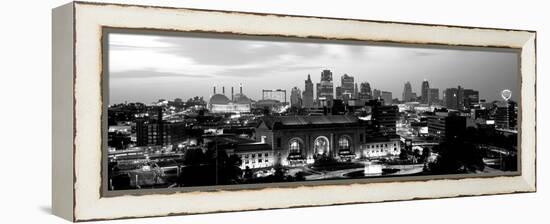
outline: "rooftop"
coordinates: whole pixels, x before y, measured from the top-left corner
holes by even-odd
[[[348,115],[327,115],[325,116],[290,116],[268,117],[264,117],[261,123],[265,123],[266,126],[271,129],[275,126],[279,127],[282,126],[292,127],[311,126],[340,125],[357,124],[365,122],[360,120],[357,117]]]

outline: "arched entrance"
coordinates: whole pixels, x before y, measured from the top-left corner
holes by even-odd
[[[289,154],[287,159],[289,163],[289,165],[296,165],[303,164],[305,161],[305,157],[304,159],[303,153],[305,149],[303,140],[297,137],[296,137],[289,140],[288,143]]]
[[[338,140],[338,154],[341,158],[345,158],[348,159],[354,157],[351,142],[351,137],[346,135],[342,135],[344,136],[340,136]]]
[[[303,142],[298,138],[294,138],[289,141],[289,153],[292,154],[301,154],[304,148]]]
[[[314,152],[315,156],[328,156],[330,152],[330,142],[328,138],[324,136],[320,136],[316,138],[314,142]]]

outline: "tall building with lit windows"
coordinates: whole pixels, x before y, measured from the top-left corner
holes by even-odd
[[[368,82],[364,82],[360,84],[359,91],[357,98],[364,101],[371,100],[372,98],[372,93],[370,85]]]
[[[317,96],[316,98],[319,103],[321,107],[328,107],[328,108],[332,107],[332,102],[334,99],[334,86],[333,82],[332,73],[330,70],[323,70],[321,73],[321,79],[319,83],[317,83]]]
[[[428,102],[429,86],[429,82],[426,80],[425,79],[422,83],[421,90],[421,103],[427,104]]]
[[[411,82],[406,82],[404,86],[404,88],[402,96],[402,100],[405,102],[409,102],[413,100],[412,91],[412,87],[410,83]]]
[[[291,91],[290,102],[292,107],[302,108],[303,100],[301,94],[301,90],[297,87],[293,87]]]
[[[303,101],[302,106],[305,108],[313,108],[314,103],[314,96],[313,83],[309,74],[307,80],[305,80],[305,87],[302,95],[302,99]]]
[[[354,99],[355,97],[354,92],[355,94],[355,86],[354,77],[347,74],[344,74],[341,78],[341,99],[345,102],[343,103],[347,103],[349,99]]]

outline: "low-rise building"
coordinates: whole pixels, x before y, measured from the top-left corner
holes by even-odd
[[[371,138],[373,139],[368,139],[368,141],[360,146],[361,154],[361,158],[371,158],[392,157],[399,156],[401,151],[400,142],[398,138]]]

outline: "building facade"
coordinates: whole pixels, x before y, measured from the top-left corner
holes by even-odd
[[[408,102],[413,101],[412,92],[412,87],[409,81],[404,84],[404,91],[403,89],[402,99],[404,102]]]
[[[445,105],[447,108],[457,110],[463,107],[463,90],[459,85],[458,88],[447,88],[444,93],[445,97]]]
[[[432,136],[437,137],[443,139],[455,139],[459,137],[465,133],[467,125],[467,118],[462,116],[446,113],[448,112],[438,112],[434,115],[427,116],[428,133]]]
[[[428,104],[430,105],[439,104],[439,89],[437,88],[430,88],[428,92]]]
[[[360,145],[361,157],[364,158],[377,158],[394,157],[399,156],[401,151],[401,147],[399,138],[373,138],[375,139],[370,139],[364,144]]]
[[[323,70],[321,74],[321,79],[320,83],[317,83],[317,99],[320,104],[321,107],[332,107],[332,101],[334,98],[334,86],[333,82],[332,73],[330,70]]]
[[[330,157],[345,160],[359,158],[370,153],[367,151],[361,151],[369,148],[364,144],[375,144],[367,139],[367,131],[370,130],[372,124],[358,119],[356,117],[344,115],[333,115],[331,116],[297,116],[275,117],[266,117],[260,122],[255,131],[257,141],[270,145],[274,153],[275,164],[286,166],[302,165],[312,163],[318,158],[325,157]]]
[[[303,107],[306,108],[313,108],[314,102],[314,96],[313,83],[309,74],[307,80],[305,80],[305,86],[302,97],[303,101]]]
[[[421,88],[421,102],[425,104],[429,103],[428,102],[428,97],[429,87],[430,89],[428,80],[424,80],[422,83]]]
[[[384,104],[387,105],[391,105],[392,103],[393,98],[392,97],[392,93],[387,91],[381,91],[380,95],[381,94],[380,98],[383,100],[384,100]]]
[[[506,102],[498,104],[497,105],[495,109],[495,113],[494,117],[495,121],[495,125],[497,128],[504,129],[516,129],[517,123],[517,111],[515,102],[514,102],[508,101],[510,102]]]
[[[181,122],[173,123],[166,122],[148,121],[142,119],[136,122],[136,140],[137,146],[160,146],[174,144],[180,142],[185,141],[186,137],[186,127],[185,123]]]
[[[264,90],[266,89],[262,90],[262,100],[276,100],[282,103],[287,103],[287,95],[286,90],[281,89],[269,90]]]
[[[356,97],[354,93],[355,93],[355,86],[354,77],[347,74],[344,74],[341,78],[341,98],[344,102],[346,105],[349,99],[353,99]]]
[[[463,105],[464,109],[470,109],[479,104],[479,92],[475,90],[469,89],[464,89],[463,92]]]
[[[291,91],[290,102],[293,107],[301,108],[303,103],[303,100],[301,96],[301,90],[297,87],[293,87]]]
[[[216,147],[225,151],[228,156],[235,155],[241,159],[241,163],[239,167],[243,170],[247,168],[252,169],[265,168],[272,167],[274,162],[272,149],[267,144],[259,142],[249,139],[240,137],[233,134],[218,134],[220,135],[203,136],[204,142],[207,143],[216,144]]]
[[[372,96],[374,96],[371,98],[376,99],[381,99],[381,91],[377,89],[374,89],[373,92]]]
[[[394,136],[396,133],[396,126],[398,118],[399,109],[398,106],[392,106],[376,104],[371,103],[372,119],[374,123],[378,128],[378,133],[385,136]]]
[[[456,88],[449,88],[445,90],[445,103],[448,108],[457,110],[472,109],[474,106],[479,104],[479,92],[475,90],[471,89],[465,89],[460,86]]]
[[[215,86],[213,89],[213,95],[209,98],[208,109],[213,113],[249,113],[251,110],[251,105],[252,101],[247,96],[242,93],[242,84],[240,87],[240,92],[237,94],[233,94],[233,89],[232,87],[231,101],[225,94],[225,87],[222,88],[222,94],[217,94]]]
[[[360,100],[364,101],[371,100],[372,98],[372,93],[370,85],[368,82],[364,82],[360,84],[359,91],[357,98]]]

